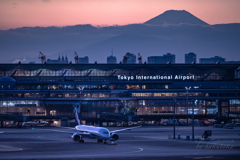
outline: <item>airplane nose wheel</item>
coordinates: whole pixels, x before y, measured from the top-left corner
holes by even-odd
[[[83,137],[81,135],[80,138],[79,143],[84,143]]]

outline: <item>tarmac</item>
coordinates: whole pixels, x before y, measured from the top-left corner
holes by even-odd
[[[74,142],[71,138],[71,134],[67,133],[51,131],[52,130],[68,131],[70,130],[57,127],[38,127],[14,128],[0,128],[0,158],[5,160],[10,159],[92,159],[90,160],[98,159],[114,159],[118,160],[123,159],[171,159],[184,159],[188,160],[195,159],[240,159],[240,127],[234,127],[234,129],[218,128],[214,128],[213,126],[203,127],[195,127],[195,140],[186,140],[186,136],[192,136],[192,128],[189,126],[176,126],[176,138],[178,138],[178,134],[180,134],[181,140],[173,139],[173,126],[144,126],[128,131],[118,132],[119,138],[116,145],[109,145],[101,143],[97,143],[97,139],[84,139],[85,143]],[[205,130],[212,130],[211,141],[198,141]],[[108,127],[109,130],[117,130],[124,127]]]

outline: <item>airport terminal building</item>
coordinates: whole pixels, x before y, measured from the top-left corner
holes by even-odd
[[[0,114],[15,113],[27,117],[27,120],[36,121],[42,120],[52,122],[58,125],[68,122],[74,121],[74,115],[72,111],[73,106],[81,108],[81,119],[83,123],[97,123],[102,124],[108,122],[112,123],[125,120],[137,122],[159,122],[168,119],[172,119],[175,107],[176,120],[181,121],[192,117],[192,107],[194,107],[195,120],[206,121],[215,120],[219,122],[235,121],[239,121],[240,115],[240,64],[120,64],[72,64],[71,62],[68,64],[0,64]],[[127,119],[120,119],[126,115]]]

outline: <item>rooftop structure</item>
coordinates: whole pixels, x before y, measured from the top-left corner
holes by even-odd
[[[152,56],[148,57],[148,63],[151,64],[164,64],[169,62],[174,63],[175,63],[175,55],[170,53],[166,53],[168,54],[164,54],[163,56]]]
[[[68,64],[68,59],[67,54],[64,59],[64,56],[60,57],[60,54],[57,60],[47,59],[47,63],[50,64]]]

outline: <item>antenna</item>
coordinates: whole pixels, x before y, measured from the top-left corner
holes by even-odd
[[[140,53],[138,53],[138,58],[139,64],[142,64],[142,57]]]
[[[79,61],[77,52],[75,50],[74,60],[75,58],[75,63],[78,64],[78,60]]]

